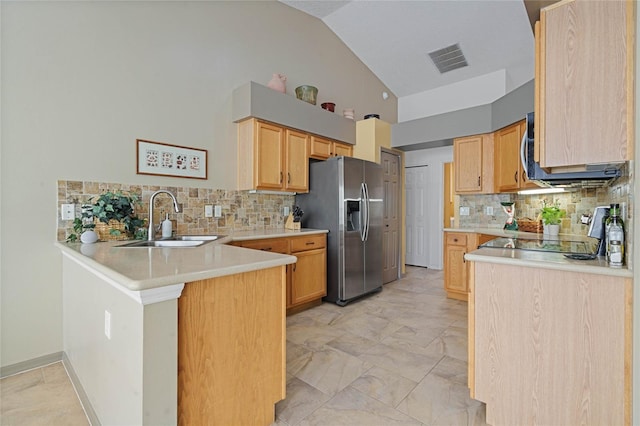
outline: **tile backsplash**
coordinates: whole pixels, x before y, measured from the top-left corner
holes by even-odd
[[[502,228],[507,218],[500,204],[503,200],[515,202],[516,218],[524,218],[537,219],[545,199],[550,203],[557,202],[561,208],[566,210],[566,216],[562,220],[560,233],[586,236],[589,226],[581,223],[581,217],[592,213],[595,207],[615,203],[619,203],[625,206],[626,213],[623,218],[629,235],[632,224],[632,184],[633,180],[629,173],[634,169],[627,164],[622,168],[623,176],[617,179],[608,186],[597,188],[589,188],[572,190],[564,193],[537,195],[505,194],[475,195],[468,195],[460,196],[459,207],[469,207],[470,214],[466,216],[459,216],[459,227],[493,227]],[[486,207],[493,207],[493,215],[486,215]]]
[[[80,215],[80,205],[87,203],[93,197],[107,191],[121,191],[135,194],[142,200],[139,206],[135,207],[136,214],[141,218],[147,218],[149,201],[152,194],[159,189],[164,189],[174,193],[183,210],[179,213],[174,212],[170,197],[161,194],[156,197],[154,209],[154,223],[159,224],[165,213],[169,213],[169,217],[174,223],[173,229],[179,234],[187,235],[208,234],[222,234],[245,230],[280,228],[284,227],[283,207],[294,205],[295,196],[287,194],[257,194],[243,191],[167,186],[140,185],[83,181],[72,181],[58,180],[57,241],[64,241],[73,231],[73,221],[61,221],[60,216],[61,204],[76,204],[76,216]],[[222,218],[204,218],[204,205],[219,205],[222,209]]]

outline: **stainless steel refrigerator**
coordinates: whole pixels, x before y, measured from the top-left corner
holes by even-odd
[[[362,296],[382,289],[382,247],[383,189],[382,168],[379,164],[349,157],[334,157],[324,161],[310,163],[310,193],[296,195],[296,203],[304,212],[302,219],[302,227],[330,230],[327,237],[327,295],[324,299],[343,306],[352,300]]]

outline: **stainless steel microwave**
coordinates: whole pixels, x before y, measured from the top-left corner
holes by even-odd
[[[523,137],[521,145],[521,159],[523,167],[527,174],[528,179],[536,182],[541,186],[562,186],[585,187],[595,187],[604,185],[608,181],[621,175],[621,173],[618,167],[609,165],[600,165],[586,166],[586,171],[556,173],[544,171],[534,159],[534,112],[526,114],[526,131]]]

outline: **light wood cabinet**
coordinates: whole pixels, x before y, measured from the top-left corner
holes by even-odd
[[[464,255],[469,252],[476,250],[478,246],[497,237],[483,234],[456,232],[445,232],[444,239],[444,287],[448,297],[453,299],[464,300],[468,300],[470,265],[464,260]]]
[[[635,14],[633,1],[585,1],[565,0],[542,9],[539,29],[536,39],[536,92],[535,131],[536,145],[540,147],[536,155],[542,167],[553,168],[580,166],[588,164],[623,162],[632,158],[634,135],[634,42]]]
[[[274,422],[275,403],[285,398],[286,387],[285,290],[285,266],[186,283],[178,302],[178,324],[177,329],[178,351],[177,381],[178,391],[178,408],[177,423],[185,425],[270,425]]]
[[[555,425],[592,424],[631,425],[632,301],[632,282],[630,278],[481,262],[470,262],[473,273],[469,301],[469,385],[472,398],[486,403],[486,423],[494,425],[536,424]]]
[[[494,134],[494,181],[496,192],[512,192],[527,188],[536,188],[537,185],[529,181],[523,168],[521,160],[521,143],[526,130],[526,121],[522,120],[497,131]]]
[[[291,314],[321,303],[322,297],[326,296],[326,234],[310,234],[312,235],[239,241],[233,241],[232,245],[253,249],[273,252],[283,254],[290,254],[297,257],[297,263],[287,266],[286,288],[286,300],[287,314]]]
[[[310,149],[309,156],[314,159],[325,160],[331,157],[338,156],[347,156],[351,157],[353,154],[353,145],[348,144],[312,135],[310,139]]]
[[[494,193],[493,163],[494,149],[493,134],[478,135],[454,139],[454,175],[455,189],[456,193]]]
[[[308,192],[308,135],[304,133],[255,119],[249,119],[238,124],[238,183],[239,189],[253,189],[298,192]]]

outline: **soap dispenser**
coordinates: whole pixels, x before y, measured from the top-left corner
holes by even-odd
[[[172,235],[172,223],[170,219],[169,221],[169,215],[170,214],[166,213],[165,220],[163,220],[161,225],[162,233],[162,238],[170,238]]]

